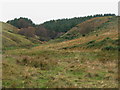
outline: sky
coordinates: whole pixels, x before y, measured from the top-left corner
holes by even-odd
[[[100,1],[94,0],[0,0],[0,21],[6,22],[7,20],[11,20],[15,18],[24,17],[26,17],[32,20],[35,24],[39,24],[42,23],[46,21],[59,19],[66,18],[80,17],[85,16],[97,14],[113,13],[117,15],[118,15],[118,1],[120,0],[98,0]]]

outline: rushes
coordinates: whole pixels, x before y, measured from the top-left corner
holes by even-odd
[[[40,56],[36,57],[25,56],[21,57],[21,59],[17,60],[17,64],[18,63],[22,65],[31,66],[36,68],[40,68],[42,70],[48,70],[52,68],[56,65],[57,65],[57,61],[53,59],[50,59],[46,57],[38,57]]]

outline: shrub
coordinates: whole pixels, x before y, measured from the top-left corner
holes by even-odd
[[[8,32],[13,33],[13,30],[8,30]]]
[[[98,34],[95,35],[98,36]]]
[[[81,35],[84,37],[85,37],[85,34]]]
[[[120,39],[116,39],[118,40],[115,40],[111,43],[118,45],[120,45]]]
[[[95,44],[91,44],[86,47],[89,48],[96,46],[95,45]]]
[[[115,46],[107,46],[101,49],[104,50],[109,50],[107,51],[112,50],[119,50],[120,52],[120,47],[119,46],[113,47]]]
[[[90,44],[95,43],[95,40],[91,40],[93,41],[90,41],[86,44]]]

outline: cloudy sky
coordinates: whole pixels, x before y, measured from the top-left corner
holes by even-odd
[[[15,19],[13,18],[25,17],[30,18],[34,23],[39,24],[49,20],[57,19],[68,18],[84,16],[97,14],[112,13],[118,14],[118,1],[120,0],[98,0],[100,1],[94,0],[18,0],[20,1],[14,0],[1,0],[0,7],[0,21],[2,21],[6,22],[8,20]]]

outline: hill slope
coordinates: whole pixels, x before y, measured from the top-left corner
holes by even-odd
[[[103,29],[103,27],[107,27],[107,25],[111,22],[113,22],[111,21],[115,18],[112,16],[108,16],[104,17],[96,17],[88,20],[84,22],[77,25],[70,30],[62,36],[61,37],[61,38],[68,39],[68,40],[76,38],[82,36],[84,36],[90,33],[91,32],[95,31],[96,32],[98,30]]]
[[[1,23],[2,31],[2,38],[3,44],[2,42],[3,45],[2,46],[3,48],[8,47],[12,47],[16,46],[19,47],[24,46],[25,47],[29,46],[33,44],[30,40],[26,39],[25,37],[18,34],[17,34],[19,30],[19,29],[9,24],[2,22],[0,22]]]
[[[9,31],[9,32],[18,33],[19,29],[12,25],[7,23],[1,22],[0,23],[0,24],[2,28],[2,30]]]
[[[92,48],[91,49],[97,48],[95,49],[101,49],[108,46],[109,48],[109,45],[112,49],[111,45],[112,46],[118,47],[118,40],[119,42],[118,35],[118,24],[117,17],[111,17],[107,16],[109,17],[99,17],[88,20],[82,23],[77,25],[77,26],[73,28],[65,34],[59,38],[55,40],[49,42],[51,43],[57,43],[57,45],[54,46],[58,48],[58,49],[62,48],[64,49],[68,49],[72,48],[71,49],[75,48],[77,49],[79,48],[88,49]],[[56,42],[60,42],[60,43],[58,43]],[[63,42],[60,41],[65,41]]]

